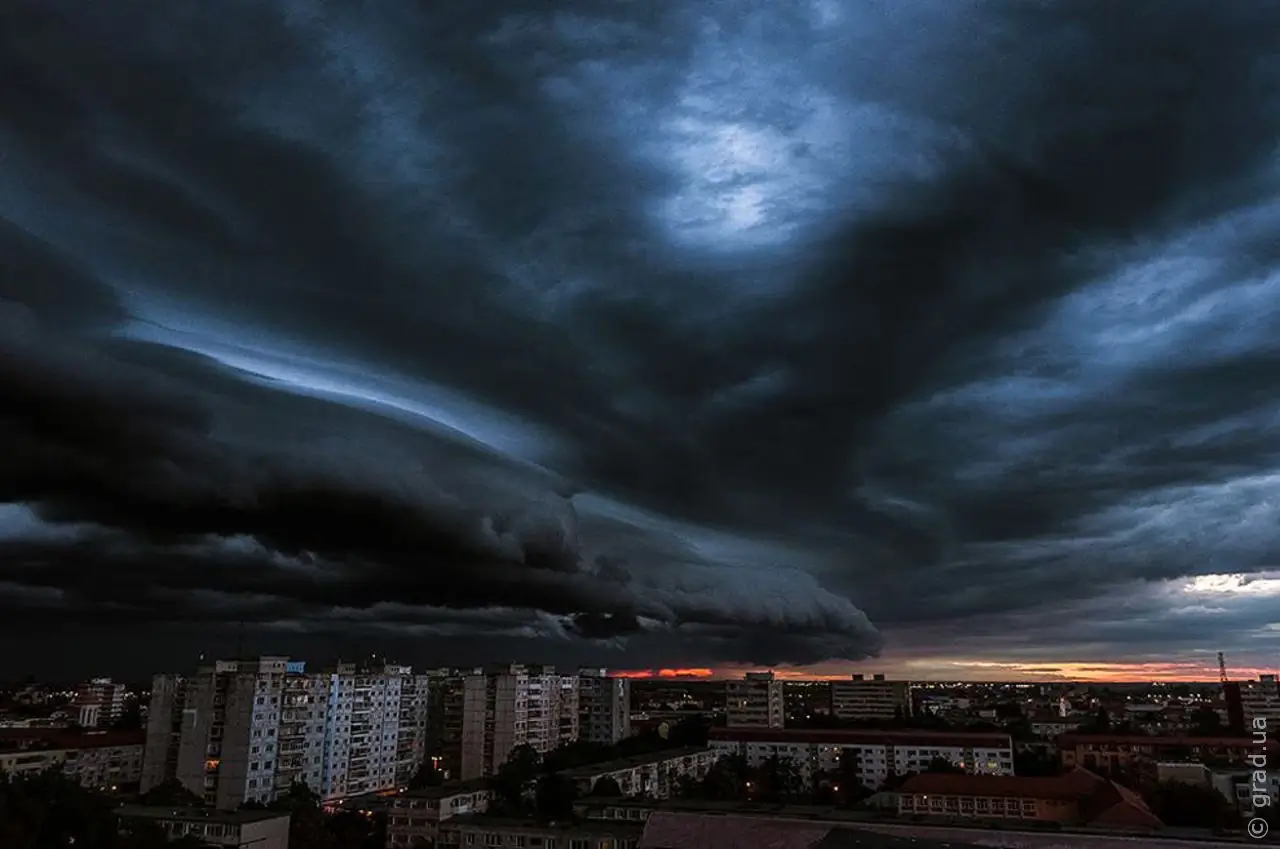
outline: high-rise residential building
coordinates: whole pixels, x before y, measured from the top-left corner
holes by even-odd
[[[1265,725],[1265,729],[1271,730],[1280,728],[1280,683],[1274,674],[1261,675],[1258,681],[1240,682],[1240,703],[1243,716],[1245,730],[1250,731],[1258,727],[1254,720],[1261,720]]]
[[[318,793],[323,785],[325,731],[328,723],[329,683],[326,675],[308,675],[302,662],[291,661],[287,665],[282,687],[277,740],[277,760],[274,781],[274,790],[277,795],[288,791],[294,782],[302,782]]]
[[[726,715],[728,728],[783,728],[785,723],[785,712],[782,682],[776,679],[772,672],[754,672],[745,674],[743,679],[728,681],[726,688]]]
[[[573,742],[580,738],[580,677],[567,675],[559,677],[559,693],[557,701],[558,713],[558,746]]]
[[[552,667],[509,664],[484,669],[432,677],[430,702],[439,715],[432,724],[431,741],[428,748],[451,780],[469,780],[495,774],[516,747],[527,745],[544,754],[577,737],[577,687],[571,677],[559,676]]]
[[[91,679],[78,687],[72,706],[77,724],[86,729],[95,729],[108,727],[121,718],[125,707],[126,689],[124,685],[106,677]]]
[[[593,743],[613,744],[624,738],[631,736],[631,688],[629,679],[609,675],[606,669],[584,669],[579,670],[578,683],[579,730],[580,738]]]
[[[176,778],[179,747],[183,723],[186,687],[186,678],[176,675],[158,675],[153,678],[148,711],[144,754],[139,791],[144,793],[154,787]]]
[[[428,702],[425,676],[414,676],[408,667],[366,668],[347,663],[322,673],[308,673],[303,663],[278,656],[246,661],[220,661],[188,678],[158,676],[153,685],[143,772],[144,791],[172,777],[213,806],[230,810],[248,801],[269,802],[299,780],[326,799],[397,788],[411,777],[421,763],[426,738]]]
[[[905,681],[889,681],[880,673],[869,679],[860,674],[854,674],[850,680],[830,682],[831,714],[840,720],[888,720],[905,718],[912,715],[911,685]]]

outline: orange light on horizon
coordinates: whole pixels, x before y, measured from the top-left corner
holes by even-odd
[[[676,669],[664,668],[662,669],[634,670],[616,671],[617,677],[633,679],[671,678],[711,678],[715,672],[708,668],[698,668]]]

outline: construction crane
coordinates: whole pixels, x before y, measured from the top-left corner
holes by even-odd
[[[1220,682],[1225,685],[1229,682],[1225,662],[1225,657],[1223,652],[1219,652],[1217,656],[1220,675]]]

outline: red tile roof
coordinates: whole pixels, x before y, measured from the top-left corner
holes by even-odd
[[[809,849],[824,839],[831,830],[830,826],[758,818],[657,811],[648,818],[639,845],[640,849]]]
[[[868,745],[971,748],[969,747],[1011,748],[1012,742],[1009,734],[989,732],[887,731],[847,729],[826,730],[804,729],[712,728],[709,735],[711,740],[742,742],[765,742],[843,745]]]
[[[1137,794],[1126,788],[1077,766],[1064,775],[1053,777],[1029,777],[926,773],[912,777],[903,784],[899,792],[910,795],[928,795],[1020,798],[1077,802],[1080,819],[1091,825],[1157,828],[1163,825]]]

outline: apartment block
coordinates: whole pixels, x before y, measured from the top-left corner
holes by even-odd
[[[862,785],[878,790],[890,776],[923,771],[938,757],[969,773],[993,775],[1013,775],[1013,744],[1009,735],[1000,733],[945,733],[939,732],[731,728],[713,728],[710,734],[710,745],[721,755],[736,754],[745,757],[751,766],[758,766],[774,756],[791,760],[797,767],[803,781],[811,787],[821,775],[853,774]]]
[[[616,781],[624,797],[633,798],[666,799],[670,797],[677,782],[684,777],[702,780],[723,753],[710,747],[688,747],[583,766],[559,773],[573,782],[580,796],[587,796],[601,779],[608,778]]]
[[[609,675],[606,669],[584,669],[579,670],[577,681],[579,717],[579,732],[581,739],[597,744],[613,744],[631,735],[631,682],[627,679]]]
[[[727,723],[730,728],[782,728],[785,723],[785,709],[782,682],[777,680],[772,672],[746,673],[743,679],[728,681],[726,687],[726,709]]]
[[[125,708],[126,690],[124,685],[106,677],[91,679],[78,687],[72,706],[73,714],[78,725],[87,729],[107,728],[121,718]]]
[[[187,679],[179,675],[158,675],[153,677],[147,719],[144,756],[139,791],[144,793],[154,787],[176,778],[179,747],[183,723]]]
[[[300,780],[326,800],[396,788],[407,782],[421,765],[426,743],[429,696],[426,676],[415,676],[409,667],[391,666],[368,668],[347,663],[321,673],[309,673],[303,663],[276,656],[246,661],[220,661],[188,677],[158,676],[153,683],[144,766],[143,790],[174,777],[210,805],[232,810],[247,801],[269,802]]]
[[[1155,771],[1159,762],[1196,762],[1214,766],[1247,765],[1251,756],[1264,753],[1270,758],[1280,757],[1280,746],[1273,737],[1262,747],[1250,737],[1162,737],[1129,735],[1068,733],[1058,738],[1059,751],[1064,767],[1079,766],[1109,775],[1118,770],[1134,770]]]
[[[388,847],[435,845],[441,823],[455,816],[486,812],[493,794],[484,780],[455,783],[406,791],[392,799],[387,818],[387,843]]]
[[[860,674],[854,674],[850,680],[830,682],[831,714],[836,718],[850,721],[873,720],[891,720],[912,716],[911,683],[904,681],[890,681],[878,674],[869,680]]]
[[[141,732],[105,731],[73,731],[52,728],[48,729],[0,729],[0,774],[37,773],[52,769],[59,770],[71,780],[86,788],[108,793],[131,791],[138,783],[141,776],[145,735]]]
[[[1280,736],[1280,685],[1275,674],[1261,675],[1258,681],[1240,682],[1240,701],[1244,722],[1244,730],[1248,732],[1259,729],[1268,730]]]

